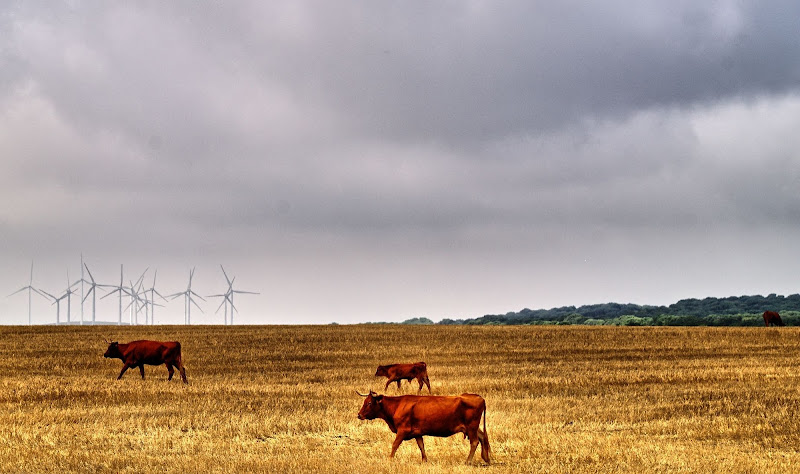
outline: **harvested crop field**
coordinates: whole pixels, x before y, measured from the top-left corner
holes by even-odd
[[[800,470],[800,377],[800,329],[788,328],[445,326],[361,325],[353,326],[268,326],[0,327],[0,472],[457,472],[689,472],[788,472]],[[404,442],[392,460],[388,456],[394,436],[382,420],[360,421],[355,417],[363,401],[355,392],[371,389],[387,395],[416,394],[416,384],[383,389],[386,379],[373,377],[378,364],[426,361],[434,395],[480,394],[486,401],[493,464],[464,465],[470,444],[460,435],[444,438],[425,437],[429,463],[423,464],[415,441]],[[125,342],[136,339],[180,340],[189,383],[185,386],[177,376],[169,383],[165,366],[146,366],[146,380],[133,368],[117,381],[122,361],[103,358],[106,338]]]

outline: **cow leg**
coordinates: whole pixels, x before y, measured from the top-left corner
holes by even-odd
[[[184,384],[188,384],[185,368],[182,363],[179,359],[178,364],[178,368],[180,372],[182,380]]]
[[[124,363],[123,367],[117,379],[118,380],[120,380],[125,372],[129,367],[131,367],[132,366],[127,363]]]
[[[169,362],[165,362],[165,364],[168,370],[168,381],[171,381],[172,377],[173,379],[174,371],[173,366]]]
[[[479,442],[477,433],[467,434],[470,442],[470,449],[468,457],[465,464],[470,464],[472,461]]]
[[[419,385],[418,394],[418,395],[421,394],[421,391],[426,384],[429,391],[429,394],[432,394],[429,381],[426,377],[419,377],[417,380]]]
[[[385,391],[387,390],[389,385],[393,382],[395,381],[391,379],[389,379],[386,384],[384,390]]]
[[[488,465],[490,462],[489,454],[490,450],[489,446],[488,437],[484,432],[478,429],[477,435],[481,445],[481,457]]]
[[[140,373],[143,380],[145,379],[144,367],[142,366],[145,364],[140,364],[139,367]]]
[[[392,449],[390,454],[390,458],[393,458],[397,449],[398,449],[402,442],[403,442],[404,438],[400,433],[398,433],[392,445]]]
[[[425,450],[424,445],[423,437],[421,436],[416,438],[416,441],[421,452],[423,462],[427,462],[427,458]]]
[[[399,392],[401,389],[401,385],[402,379],[399,379],[396,381],[398,390]]]

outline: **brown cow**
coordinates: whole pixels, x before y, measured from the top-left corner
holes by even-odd
[[[770,324],[778,326],[785,326],[781,318],[777,312],[771,311],[764,311],[763,316],[766,328],[770,326]]]
[[[375,376],[386,376],[388,379],[384,389],[385,391],[392,382],[396,382],[398,390],[400,389],[402,380],[408,380],[410,384],[412,379],[416,379],[419,385],[418,394],[422,392],[423,384],[427,385],[430,394],[432,393],[427,372],[427,366],[425,362],[418,362],[413,364],[395,364],[378,366]]]
[[[427,460],[422,436],[448,437],[457,433],[463,433],[470,441],[470,451],[466,462],[471,463],[479,441],[481,445],[481,457],[486,463],[490,463],[490,449],[485,416],[486,406],[483,398],[474,394],[463,394],[459,396],[429,396],[407,395],[393,397],[381,395],[371,392],[367,395],[360,395],[366,397],[358,416],[359,420],[379,418],[385,420],[391,431],[396,434],[392,447],[390,457],[394,457],[396,451],[402,442],[406,440],[415,439],[420,450],[423,462]],[[483,415],[483,430],[480,429],[480,422]]]
[[[172,379],[174,373],[173,366],[178,369],[184,383],[188,383],[184,367],[182,363],[181,346],[179,342],[167,342],[141,340],[123,344],[112,341],[103,357],[108,358],[117,358],[125,362],[117,380],[121,379],[126,370],[131,367],[139,367],[142,379],[145,378],[143,364],[158,365],[165,364],[169,373],[168,381]]]

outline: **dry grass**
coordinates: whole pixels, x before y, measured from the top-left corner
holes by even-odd
[[[723,472],[782,473],[800,470],[800,436],[797,352],[800,328],[419,327],[397,326],[319,326],[315,327],[0,327],[0,472],[387,472],[472,472],[478,469],[499,472]],[[362,401],[353,390],[382,389],[383,381],[372,376],[378,363],[427,361],[434,394],[480,393],[487,401],[487,424],[495,463],[464,466],[469,444],[460,437],[425,439],[430,463],[423,465],[414,442],[403,443],[394,461],[387,458],[393,436],[381,420],[360,421],[355,418]],[[144,382],[135,369],[116,382],[121,361],[102,359],[104,336],[124,341],[142,338],[181,341],[190,385],[166,381],[166,368],[148,366]],[[404,382],[403,393],[416,393]]]

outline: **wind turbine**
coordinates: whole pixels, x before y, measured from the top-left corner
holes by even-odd
[[[229,297],[228,293],[223,294],[207,295],[208,298],[222,297],[223,301],[220,304],[215,312],[216,315],[224,304],[225,309],[224,314],[224,325],[228,326],[228,309]]]
[[[152,286],[148,289],[143,290],[145,297],[145,304],[149,304],[152,308],[150,312],[150,324],[153,325],[154,323],[154,310],[155,306],[163,306],[155,302],[155,295],[157,295],[165,301],[167,301],[165,297],[158,292],[155,288],[157,273],[157,268],[154,272],[154,277]],[[150,294],[150,299],[147,298],[148,291]],[[147,319],[147,312],[146,317]]]
[[[28,308],[29,310],[28,325],[32,325],[31,312],[31,296],[33,291],[41,296],[47,298],[41,292],[32,286],[33,270],[33,260],[31,266],[30,278],[29,285],[21,288],[7,296],[9,297],[24,290],[28,289]]]
[[[224,325],[228,326],[228,307],[229,303],[231,303],[230,299],[231,293],[231,286],[229,283],[229,287],[227,292],[222,294],[208,295],[208,298],[222,297],[223,299],[215,312],[216,315],[224,304]]]
[[[119,292],[119,314],[118,325],[122,325],[122,293],[130,294],[124,286],[123,288],[123,266],[121,263],[120,272],[120,282],[119,286],[109,285],[102,285],[110,287],[114,289],[102,297],[101,296],[101,300],[114,293]]]
[[[84,271],[84,267],[83,256],[81,252],[81,277],[80,281],[81,285],[81,315],[80,324],[83,325],[84,321],[84,298],[85,300],[84,291],[84,284],[86,282],[83,271]]]
[[[142,287],[142,280],[148,269],[146,269],[137,281],[136,285],[130,280],[130,287],[128,287],[129,293],[131,300],[126,309],[130,308],[130,325],[134,324],[138,325],[138,315],[142,308],[141,304],[146,307],[146,303],[139,295],[139,291]]]
[[[68,271],[67,272],[67,287],[63,296],[59,297],[63,299],[65,296],[67,299],[67,325],[71,324],[71,295],[77,293],[71,289],[77,282],[70,285]]]
[[[50,304],[56,304],[57,306],[57,315],[56,324],[60,326],[60,304],[61,300],[62,300],[68,296],[68,293],[66,293],[60,297],[56,297],[47,292],[43,290],[41,290],[42,292],[52,299],[53,299],[53,303]]]
[[[238,309],[235,307],[233,298],[235,293],[244,294],[261,294],[256,292],[237,290],[233,290],[233,284],[235,277],[232,279],[228,278],[228,276],[224,269],[224,267],[220,264],[222,270],[228,284],[228,291],[225,293],[226,301],[224,299],[223,303],[229,301],[231,307],[230,318],[230,324],[233,325],[233,317],[234,311],[238,313]],[[227,312],[227,305],[226,310]]]
[[[186,291],[177,293],[167,296],[167,298],[172,298],[173,300],[182,295],[184,296],[185,308],[185,324],[190,325],[191,323],[191,305],[193,304],[202,312],[203,312],[199,305],[195,302],[192,296],[196,296],[205,302],[205,299],[191,289],[192,280],[195,269],[194,266],[189,274],[189,283]]]
[[[41,291],[54,300],[53,303],[57,305],[57,316],[56,325],[60,324],[60,301],[67,297],[67,324],[70,324],[71,320],[70,314],[71,310],[71,295],[75,293],[72,289],[72,285],[69,284],[69,278],[67,273],[67,287],[64,294],[58,297],[56,297],[42,290]]]
[[[81,252],[81,278],[72,284],[71,286],[74,286],[80,283],[81,289],[80,295],[81,297],[81,313],[80,324],[83,325],[85,320],[84,315],[84,304],[85,300],[89,293],[97,286],[104,286],[102,285],[97,285],[94,280],[90,281],[86,280],[84,273],[85,264],[83,260],[83,255]],[[84,291],[84,284],[90,284],[91,286],[90,290],[87,292]],[[93,313],[93,323],[94,321],[94,311]],[[89,267],[86,267],[87,272]]]
[[[81,324],[83,324],[83,303],[88,296],[92,293],[92,325],[96,324],[96,287],[105,285],[100,285],[96,283],[91,273],[88,268],[88,266],[84,263],[83,265],[88,273],[90,280],[90,288],[82,298],[82,311]]]

